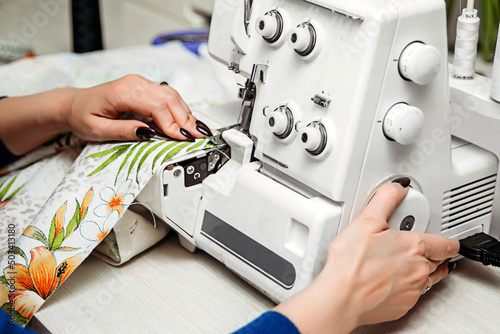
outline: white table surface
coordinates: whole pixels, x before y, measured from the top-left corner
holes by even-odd
[[[272,302],[213,258],[201,251],[191,254],[180,246],[175,235],[172,231],[166,239],[121,267],[113,267],[92,256],[85,261],[43,306],[35,316],[53,333],[227,333],[242,326],[273,306]],[[357,328],[354,333],[498,333],[500,326],[500,268],[485,267],[467,260],[461,260],[452,275],[432,288],[405,317],[397,321]]]

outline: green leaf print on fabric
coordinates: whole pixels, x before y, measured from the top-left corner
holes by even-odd
[[[15,180],[17,179],[18,175],[15,175],[15,176],[0,183],[0,209],[4,207],[24,186],[24,184],[19,187],[13,191],[9,193]]]
[[[129,143],[125,144],[121,143],[113,147],[97,153],[88,156],[85,158],[102,158],[107,156],[109,157],[87,176],[98,174],[107,168],[115,161],[121,160],[115,179],[115,186],[122,171],[127,170],[126,178],[130,179],[131,174],[135,171],[135,182],[139,183],[138,177],[144,165],[148,159],[153,156],[152,165],[153,172],[159,160],[164,163],[170,160],[180,153],[184,148],[189,147],[186,152],[190,152],[200,148],[207,142],[207,139],[201,139],[194,142],[181,142],[161,139],[156,137],[147,142]],[[210,142],[203,147],[209,147],[213,145]],[[128,168],[125,167],[128,162]],[[107,144],[114,144],[112,142]]]
[[[75,198],[76,204],[75,212],[64,230],[65,220],[65,214],[67,206],[67,202],[60,206],[52,219],[49,232],[47,237],[45,233],[35,226],[28,226],[23,233],[23,236],[40,241],[44,246],[52,251],[61,250],[67,251],[79,249],[73,247],[61,246],[63,242],[71,233],[77,229],[85,217],[88,211],[88,208],[93,197],[93,186],[87,192],[84,197],[81,204]]]

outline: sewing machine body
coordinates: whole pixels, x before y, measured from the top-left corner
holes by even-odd
[[[358,214],[381,185],[403,176],[410,177],[412,188],[391,219],[390,228],[440,234],[448,237],[462,238],[482,231],[500,233],[500,227],[492,224],[492,211],[497,207],[495,193],[499,154],[491,143],[498,142],[494,128],[479,134],[482,124],[498,124],[498,120],[490,118],[500,107],[466,87],[472,84],[452,80],[451,95],[466,102],[450,102],[444,1],[438,0],[411,1],[353,0],[268,0],[250,1],[217,0],[213,15],[209,47],[212,56],[249,80],[241,91],[242,103],[229,105],[201,115],[211,127],[237,126],[221,133],[231,152],[195,152],[179,161],[173,161],[158,172],[138,198],[152,207],[154,212],[179,233],[186,248],[193,250],[198,247],[210,254],[275,301],[284,300],[310,283],[323,267],[330,241]],[[493,111],[488,115],[478,115],[477,99]],[[417,51],[417,60],[408,61],[410,44]],[[418,57],[428,59],[434,66],[420,65]],[[415,81],[404,78],[405,70]]]

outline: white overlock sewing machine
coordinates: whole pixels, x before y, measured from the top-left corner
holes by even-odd
[[[192,153],[178,161],[171,161],[155,175],[138,199],[149,205],[157,215],[179,233],[183,245],[192,251],[198,247],[210,254],[275,301],[282,301],[309,284],[323,267],[329,243],[363,208],[380,186],[403,176],[411,178],[410,192],[390,220],[390,228],[432,233],[461,240],[480,231],[500,236],[500,220],[492,220],[500,206],[495,196],[500,148],[500,106],[489,97],[489,79],[477,75],[467,81],[448,74],[445,2],[441,0],[261,0],[257,1],[219,0],[215,3],[208,49],[213,57],[247,79],[240,91],[241,102],[201,112],[197,115],[212,127],[221,128],[222,146]]]

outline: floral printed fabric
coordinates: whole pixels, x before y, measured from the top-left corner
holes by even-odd
[[[156,137],[147,142],[131,142],[96,144],[88,144],[75,160],[75,148],[71,147],[43,160],[19,172],[14,171],[0,178],[0,196],[1,200],[0,221],[7,221],[7,252],[0,263],[0,305],[21,324],[26,324],[33,315],[100,242],[104,239],[133,202],[137,194],[147,183],[157,168],[166,163],[175,156],[212,145],[206,139],[198,140],[193,143],[169,141]],[[40,186],[40,182],[46,183],[57,182],[54,191],[48,195]],[[16,231],[20,221],[30,222],[18,238]],[[43,170],[59,169],[59,177],[47,172],[47,178],[41,177]],[[38,189],[42,190],[41,199],[30,201],[28,194],[36,194]],[[38,208],[41,202],[45,203],[30,221],[33,210],[31,206]],[[15,219],[8,213],[13,211],[17,212]],[[34,182],[30,182],[34,174],[38,175]],[[66,174],[61,180],[60,176],[67,170]],[[25,196],[21,196],[23,190]]]
[[[121,223],[134,212],[128,209],[138,191],[146,184],[154,168],[159,168],[169,153],[182,154],[199,143],[190,144],[169,142],[156,138],[149,142],[135,143],[111,143],[99,145],[88,145],[83,152],[78,139],[69,134],[63,134],[48,145],[38,149],[0,171],[0,255],[5,254],[0,263],[0,305],[23,325],[101,240],[107,234],[98,248],[120,264],[134,255],[125,249],[130,240],[145,240],[145,231],[131,222]],[[234,76],[222,65],[211,59],[205,47],[200,49],[200,56],[196,56],[177,43],[170,43],[160,47],[143,46],[82,54],[63,54],[40,56],[0,66],[0,95],[16,96],[35,93],[62,86],[88,87],[119,78],[130,73],[140,74],[151,80],[159,82],[166,80],[181,94],[192,110],[236,100],[237,89]],[[119,236],[132,235],[137,239],[126,240]],[[158,228],[155,236],[167,232]],[[197,149],[202,149],[205,144],[201,143]]]

